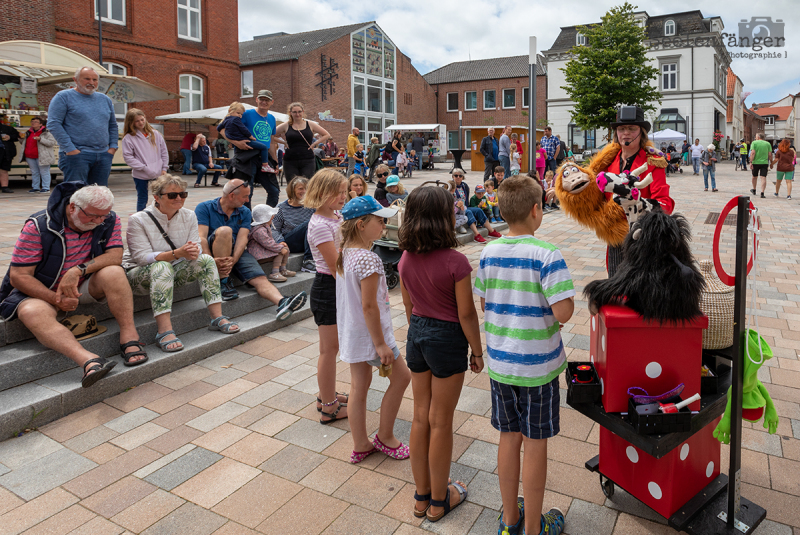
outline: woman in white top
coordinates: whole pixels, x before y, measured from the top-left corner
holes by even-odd
[[[170,317],[174,288],[197,280],[212,319],[208,330],[217,330],[229,335],[239,331],[238,325],[222,314],[219,276],[213,257],[201,253],[197,219],[194,211],[183,208],[187,195],[186,182],[179,177],[165,174],[150,182],[150,190],[155,202],[144,210],[130,216],[126,236],[128,248],[124,254],[123,265],[127,272],[127,277],[135,295],[150,295],[153,312],[158,328],[156,341],[164,352],[181,351],[184,347],[172,329]]]

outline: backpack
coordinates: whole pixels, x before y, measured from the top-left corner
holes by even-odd
[[[557,164],[560,165],[563,160],[567,157],[567,148],[565,142],[561,141],[560,142],[560,150],[557,158],[556,159]]]

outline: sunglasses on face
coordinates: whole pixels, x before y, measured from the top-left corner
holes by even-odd
[[[388,172],[384,173],[376,173],[377,177],[380,178],[386,177],[390,175],[389,174]]]
[[[175,200],[178,196],[182,199],[186,199],[188,196],[188,192],[183,191],[185,192],[175,192],[163,193],[159,196],[164,196],[171,200]]]
[[[463,178],[465,176],[462,174],[454,174],[451,176],[455,177],[459,177]]]

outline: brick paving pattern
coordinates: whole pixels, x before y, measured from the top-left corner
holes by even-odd
[[[142,385],[17,438],[0,442],[0,533],[110,533],[182,533],[228,535],[300,533],[307,534],[494,534],[500,502],[496,457],[499,436],[489,423],[488,375],[468,373],[456,413],[452,475],[469,485],[469,501],[437,525],[410,515],[414,488],[409,463],[374,454],[356,467],[348,462],[352,444],[347,421],[321,427],[315,405],[318,333],[310,318]],[[773,198],[770,180],[766,200],[755,199],[762,221],[758,310],[761,333],[776,353],[762,370],[761,377],[771,394],[781,419],[777,434],[767,435],[761,425],[744,423],[743,495],[767,509],[767,519],[756,533],[800,535],[800,272],[797,267],[800,224],[797,201]],[[587,472],[582,463],[598,453],[598,426],[570,408],[561,407],[561,434],[550,441],[545,507],[559,506],[566,514],[566,534],[674,534],[654,512],[618,488],[612,502],[601,493],[597,475]],[[704,193],[701,178],[685,174],[670,180],[677,208],[692,222],[697,259],[710,258],[714,225],[703,224],[709,211],[718,211],[730,197],[750,190],[749,174],[737,173],[725,161],[718,170],[719,194]],[[605,247],[590,233],[557,212],[547,215],[537,236],[560,246],[578,289],[604,274]],[[0,222],[0,271],[5,271],[23,219],[44,205],[43,197],[25,194],[20,186],[17,194],[2,196],[4,218]],[[588,314],[585,301],[577,300],[575,315],[562,331],[569,360],[588,360]],[[129,175],[114,175],[111,182],[123,220],[133,211],[135,195]],[[387,382],[375,374],[368,400],[367,430],[376,430],[380,400]],[[396,424],[396,436],[407,442],[412,415],[412,393],[409,385]],[[390,294],[397,340],[404,340],[407,326],[398,288]],[[220,189],[191,189],[187,207],[219,194]],[[722,255],[729,264],[733,256],[733,227],[726,227]],[[337,390],[347,391],[350,378],[347,364],[338,362]],[[446,171],[418,172],[408,187],[432,178],[446,179]],[[475,244],[461,248],[475,266],[482,246]],[[474,187],[479,173],[468,173],[466,182]],[[727,470],[728,448],[723,445],[723,471]]]

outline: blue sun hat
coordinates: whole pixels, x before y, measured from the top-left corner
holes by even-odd
[[[356,219],[370,214],[385,218],[390,218],[397,214],[397,209],[383,207],[380,203],[371,196],[365,195],[366,196],[357,197],[349,201],[342,209],[341,214],[344,220]]]
[[[386,184],[387,187],[391,186],[395,186],[399,184],[399,176],[394,174],[387,177]]]

